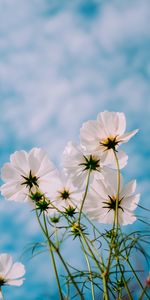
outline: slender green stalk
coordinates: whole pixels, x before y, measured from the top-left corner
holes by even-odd
[[[105,272],[103,276],[102,275],[103,283],[104,291],[103,292],[104,296],[104,300],[109,300],[110,299],[109,296],[108,290],[107,279],[105,275]]]
[[[114,215],[114,220],[113,224],[112,233],[110,244],[109,250],[109,254],[107,264],[105,274],[106,272],[106,277],[108,277],[111,264],[112,255],[114,247],[115,237],[116,239],[115,228],[115,217]]]
[[[80,242],[81,242],[85,257],[87,263],[88,269],[90,276],[91,284],[91,288],[92,300],[95,300],[94,283],[93,285],[92,271],[89,259],[87,254],[83,243],[81,239],[80,238]]]
[[[116,160],[117,170],[117,174],[118,178],[117,183],[117,189],[116,200],[116,204],[114,216],[113,226],[112,231],[112,235],[110,243],[110,249],[107,264],[105,272],[106,283],[107,281],[109,276],[109,272],[111,264],[112,255],[115,243],[115,240],[117,236],[118,230],[118,213],[119,201],[120,185],[120,171],[118,158],[116,152],[117,151],[114,151],[114,155]]]
[[[110,268],[112,255],[113,249],[112,245],[113,241],[114,240],[111,240],[110,245],[110,249],[108,259],[105,274],[106,272],[106,277],[108,277]]]
[[[71,280],[79,295],[81,300],[84,300],[84,298],[79,288],[72,275],[66,263],[59,250],[50,238],[51,237],[48,237],[49,241],[59,257],[59,258],[61,261],[67,273]],[[42,231],[46,238],[47,238],[45,230],[38,215],[37,211],[36,210],[36,214],[38,222],[42,230]]]
[[[139,298],[139,300],[143,300],[144,294],[145,294],[145,290],[148,288],[145,286]]]
[[[80,297],[81,300],[84,300],[84,298],[79,288],[78,287],[78,286],[70,272],[70,271],[66,263],[61,254],[58,250],[56,250],[58,255],[68,274],[68,275],[70,278]],[[54,247],[54,244],[53,245]]]
[[[114,242],[116,238],[118,231],[118,211],[119,201],[120,185],[120,170],[118,158],[116,152],[117,151],[114,151],[114,155],[116,160],[117,170],[117,174],[118,178],[117,183],[117,190],[116,201],[115,216],[114,214],[113,230],[112,228],[113,233],[110,244],[110,250],[108,260],[106,271],[108,275],[109,272],[111,261],[112,252],[114,247]]]
[[[101,273],[103,283],[104,291],[104,299],[109,299],[109,296],[107,282],[107,273],[106,273],[104,264],[101,256],[98,254],[96,248],[95,250],[95,246],[93,250],[95,251],[98,256],[100,260],[100,263],[99,263],[92,250],[88,243],[88,241],[91,245],[93,249],[93,244],[91,244],[91,242],[85,235],[84,237],[84,241],[86,244],[92,257],[93,257],[95,262]],[[83,236],[83,233],[82,234]]]
[[[89,251],[97,266],[102,274],[102,278],[104,287],[105,300],[109,300],[108,290],[107,285],[105,273],[103,268],[103,270],[101,269],[99,261],[98,261],[93,252],[87,241],[85,236],[81,230],[80,233]],[[89,182],[90,176],[90,170],[88,175],[86,188],[82,203],[81,208],[79,213],[79,217],[78,222],[80,221],[81,217],[82,209],[87,195]],[[89,219],[88,220],[92,225],[97,231],[97,229]],[[94,297],[94,293],[93,286],[92,287],[92,297]],[[70,221],[67,217],[68,222],[70,222]],[[99,257],[99,258],[101,262],[101,257]],[[91,280],[91,284],[93,285],[93,283]],[[95,251],[96,251],[95,247],[94,250]],[[85,254],[87,253],[85,252],[84,252]],[[85,214],[84,216],[86,217]],[[90,242],[89,239],[88,241]],[[99,256],[98,253],[97,255]]]
[[[54,255],[51,243],[50,243],[48,230],[46,222],[45,214],[43,211],[43,221],[45,229],[45,231],[47,239],[49,246],[50,251],[53,265],[54,270],[57,283],[59,294],[61,300],[65,299],[64,298],[61,290],[61,287],[58,274],[57,269],[57,268]]]
[[[64,299],[63,296],[61,289],[59,278],[56,265],[54,254],[51,246],[50,245],[50,249],[52,260],[53,266],[55,274],[58,287],[60,299],[63,300]]]
[[[91,171],[91,169],[89,169],[88,176],[87,177],[87,181],[85,191],[81,205],[79,213],[78,222],[80,225],[81,216],[83,208],[87,194],[88,190],[90,177]]]
[[[89,245],[88,241],[86,239],[85,234],[84,236],[83,232],[80,232],[82,238],[88,249],[98,268],[100,270],[103,282],[104,292],[104,298],[105,300],[109,300],[109,296],[107,283],[107,279],[104,271],[101,267],[100,264],[94,254],[90,246]]]
[[[81,218],[82,209],[84,204],[84,200],[85,201],[88,190],[89,181],[90,177],[90,170],[88,175],[87,182],[87,183],[85,192],[82,203],[81,209],[79,213],[80,215],[78,221],[79,222]],[[96,263],[98,267],[100,267],[99,263],[96,258],[89,245],[88,244],[88,249],[89,249],[91,254],[95,261],[97,261]],[[94,287],[92,277],[91,275],[91,286],[92,298],[93,300],[95,299],[94,292]],[[86,259],[90,274],[91,274],[91,268],[90,263],[88,257],[86,253],[86,251],[84,251],[84,252]],[[84,246],[81,239],[80,240],[82,244],[83,249],[85,250]],[[67,218],[68,222],[71,223],[69,219],[68,220],[67,216],[64,217]],[[100,270],[101,272],[101,269]]]
[[[123,241],[126,257],[126,260],[132,271],[139,285],[142,290],[141,296],[140,297],[142,297],[141,300],[142,300],[142,299],[144,295],[146,295],[149,300],[150,298],[150,297],[147,293],[146,291],[146,287],[143,287],[143,285],[137,275],[136,272],[133,267],[131,263],[128,258],[126,247],[124,242],[124,238]],[[123,239],[123,234],[121,230],[120,231],[120,232],[122,236]],[[139,298],[139,300],[141,299]]]
[[[54,227],[55,231],[56,245],[59,249],[60,244],[58,236],[58,233],[57,228],[55,223]]]
[[[115,221],[116,231],[116,235],[117,237],[118,227],[118,212],[119,202],[120,186],[120,182],[121,178],[119,177],[121,177],[119,163],[118,158],[116,152],[117,151],[114,151],[114,155],[116,160],[117,170],[118,181],[117,188],[116,202],[115,215]]]
[[[87,241],[88,242],[89,242],[93,250],[94,253],[95,251],[95,253],[99,259],[100,261],[100,263],[103,267],[103,263],[102,258],[93,244],[93,243],[86,235],[85,237]],[[101,270],[102,272],[102,269]]]
[[[114,249],[116,258],[116,262],[118,262],[119,269],[121,273],[124,284],[125,287],[128,294],[130,300],[132,300],[133,299],[127,283],[119,261],[118,254],[116,254],[115,240],[118,233],[119,226],[118,217],[119,198],[120,191],[121,177],[121,176],[119,164],[118,158],[116,152],[117,151],[114,151],[115,161],[116,159],[117,170],[117,174],[118,178],[117,183],[117,187],[116,204],[115,212],[114,223],[114,227],[113,225],[114,233],[114,239],[113,237],[112,241],[114,245],[115,246],[111,247],[109,259],[108,268],[109,269],[110,260],[112,253],[113,247]]]
[[[97,266],[101,273],[102,271],[102,270],[99,262],[95,256],[95,255],[92,250],[84,234],[82,234],[84,233],[80,231],[81,238],[82,238],[84,242],[87,247],[87,248],[89,251],[91,255],[94,260],[94,262],[95,262]]]
[[[128,258],[127,260],[126,260],[132,271],[138,283],[142,290],[143,294],[143,295],[147,296],[148,299],[150,299],[150,297],[147,293],[145,288],[143,286],[135,271],[132,265],[129,260]]]
[[[124,276],[124,272],[123,272],[119,261],[118,260],[118,264],[120,272],[121,273],[123,282],[129,298],[129,300],[133,300],[133,298],[127,283],[125,277]]]

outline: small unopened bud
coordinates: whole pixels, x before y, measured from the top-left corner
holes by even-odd
[[[85,226],[78,223],[79,222],[74,222],[73,224],[72,222],[71,229],[72,233],[74,236],[74,238],[81,236],[83,232],[85,232],[86,227]]]
[[[50,216],[50,220],[51,222],[57,224],[55,223],[59,223],[60,219],[60,216],[53,215],[55,216],[51,217]]]
[[[44,194],[40,193],[42,192],[36,191],[35,193],[31,192],[30,198],[32,198],[30,199],[36,203],[44,199]]]
[[[74,217],[74,216],[76,213],[76,207],[74,207],[70,205],[67,207],[66,208],[64,214],[70,217]]]

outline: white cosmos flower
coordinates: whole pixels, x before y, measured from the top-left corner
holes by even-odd
[[[63,153],[63,166],[65,171],[67,175],[71,177],[73,185],[78,187],[81,188],[85,186],[87,177],[89,172],[89,168],[91,171],[90,179],[92,182],[92,180],[96,175],[96,178],[102,178],[103,164],[103,163],[98,155],[90,155],[86,154],[80,146],[78,146],[72,142],[68,142],[68,143]]]
[[[126,142],[133,136],[137,133],[138,129],[128,133],[125,133],[126,127],[126,119],[124,113],[114,112],[109,112],[105,111],[98,114],[97,120],[92,120],[84,123],[80,131],[81,144],[85,149],[89,153],[94,153],[99,152],[103,159],[109,166],[114,167],[115,163],[114,153],[113,152],[118,150],[119,145]],[[119,162],[120,168],[124,167],[127,162],[127,156],[124,152],[119,150],[118,155]]]
[[[9,285],[20,286],[23,284],[24,278],[21,278],[24,276],[25,272],[25,268],[23,264],[19,262],[17,262],[13,263],[12,256],[6,253],[2,253],[1,255],[0,253],[0,288],[5,285]]]
[[[5,164],[4,165],[1,171],[1,178],[6,183],[2,185],[1,188],[2,195],[8,200],[21,201],[26,201],[30,199],[29,194],[37,190],[37,189],[44,193],[47,185],[51,184],[52,177],[55,172],[55,168],[53,164],[49,159],[46,153],[43,149],[39,148],[34,148],[29,152],[23,151],[17,151],[13,153],[10,157],[10,162]]]
[[[84,209],[87,213],[91,219],[96,220],[101,223],[109,224],[113,224],[116,205],[117,193],[117,172],[112,171],[107,173],[107,177],[105,181],[99,180],[94,180],[93,185],[87,196],[87,198],[85,202]],[[140,195],[135,193],[136,186],[136,182],[135,180],[128,183],[127,185],[123,186],[122,181],[122,177],[121,179],[120,191],[119,196],[118,217],[118,221],[120,225],[124,225],[131,224],[136,220],[136,216],[133,213],[139,201]]]
[[[47,189],[48,198],[49,197],[52,203],[56,208],[56,212],[57,210],[64,211],[66,210],[66,208],[72,207],[76,208],[74,207],[80,206],[82,199],[82,194],[80,190],[75,187],[72,183],[71,178],[64,173],[65,172],[61,172],[54,177],[54,182],[53,186],[49,188],[49,192]],[[51,208],[50,210],[49,208],[48,213],[51,214],[52,212]]]

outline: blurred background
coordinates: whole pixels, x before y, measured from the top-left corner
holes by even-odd
[[[150,186],[149,182],[150,168],[148,163],[150,147],[149,137],[150,133],[150,29],[149,25],[150,15],[150,0],[127,0],[123,1],[91,0],[0,0],[0,139],[0,165],[8,161],[12,152],[23,149],[27,151],[36,146],[44,148],[48,151],[50,158],[59,166],[64,147],[69,140],[79,142],[79,130],[83,122],[96,118],[99,111],[108,110],[125,112],[127,119],[127,130],[140,129],[139,133],[124,148],[129,155],[129,163],[124,170],[125,180],[137,179],[138,185],[138,190],[141,194],[141,205],[149,207]],[[21,260],[27,267],[26,281],[21,288],[8,288],[4,290],[7,299],[38,300],[57,299],[57,291],[55,287],[55,280],[51,274],[50,285],[48,276],[51,271],[51,266],[48,260],[48,255],[43,255],[30,259],[23,255],[24,250],[33,242],[42,241],[42,237],[31,208],[26,204],[19,204],[1,199],[0,204],[0,252],[8,252],[12,254],[15,260]],[[139,229],[145,228],[141,222],[136,222],[135,227]],[[70,255],[70,245],[64,250],[66,257]],[[74,255],[74,262],[81,264],[81,258]],[[144,265],[145,273],[142,277],[147,276],[148,270]],[[140,210],[138,214],[146,214]],[[128,231],[133,228],[129,224]]]

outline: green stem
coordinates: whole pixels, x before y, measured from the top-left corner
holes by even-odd
[[[102,275],[103,283],[104,291],[103,292],[104,296],[104,300],[109,300],[110,299],[109,296],[108,290],[107,279],[105,275],[105,272],[103,276]]]
[[[112,245],[113,241],[112,239],[110,243],[110,248],[108,260],[106,270],[105,272],[107,277],[108,277],[110,267],[111,263],[112,253],[113,249]]]
[[[61,288],[60,282],[57,270],[57,268],[54,255],[51,243],[49,237],[48,229],[47,226],[46,221],[45,214],[43,211],[43,219],[46,235],[46,236],[48,243],[51,255],[53,266],[54,270],[57,283],[59,294],[61,300],[65,299],[64,298],[62,293]]]
[[[143,300],[144,294],[145,294],[145,290],[148,288],[145,286],[139,298],[139,300]]]
[[[109,300],[109,295],[108,291],[107,280],[104,270],[103,271],[93,252],[87,241],[85,236],[82,231],[80,233],[82,238],[88,249],[98,268],[102,274],[103,285],[104,289],[104,298],[105,300]]]
[[[123,272],[119,261],[118,260],[118,264],[120,272],[122,276],[123,282],[129,298],[129,300],[133,300],[133,298],[128,286],[128,285],[124,276],[124,272]]]
[[[80,296],[80,299],[83,300],[84,300],[84,298],[79,288],[78,287],[77,283],[75,282],[73,276],[71,274],[69,269],[62,256],[60,252],[58,250],[57,253],[61,261],[64,266],[64,267],[66,270],[71,280],[77,291]]]
[[[61,254],[59,250],[53,242],[49,237],[48,235],[49,242],[50,242],[52,246],[55,250],[65,269],[68,274],[68,275],[70,278],[79,295],[80,295],[80,299],[83,300],[84,300],[84,298],[79,288],[72,275],[71,274],[71,273],[66,263]],[[42,230],[42,231],[46,238],[47,238],[44,227],[43,226],[38,215],[37,211],[36,209],[36,214],[38,222]]]
[[[116,152],[117,151],[114,151],[114,155],[116,160],[117,170],[118,181],[117,182],[117,188],[116,203],[115,212],[113,226],[113,230],[112,228],[113,233],[110,244],[110,250],[108,260],[106,271],[107,275],[109,272],[111,261],[112,252],[114,247],[114,242],[116,238],[118,231],[118,209],[119,201],[120,185],[120,171],[118,158]]]
[[[58,232],[57,229],[56,224],[54,225],[55,233],[56,243],[56,247],[59,248],[60,244],[58,236]]]
[[[116,255],[116,247],[114,246],[116,237],[117,237],[119,226],[118,216],[119,200],[120,192],[121,176],[119,164],[118,158],[116,152],[117,151],[114,151],[115,161],[116,159],[117,171],[117,175],[118,177],[117,184],[118,182],[117,187],[116,204],[115,210],[114,225],[113,223],[114,237],[112,239],[111,243],[111,247],[109,259],[108,264],[108,270],[107,270],[109,273],[110,263],[111,257],[113,249],[114,248],[116,258],[116,262],[118,262],[118,265],[121,273],[125,288],[126,288],[128,295],[130,300],[134,299],[133,298],[130,291],[127,283],[125,279],[124,274],[121,267],[119,260],[118,255]]]
[[[91,247],[90,247],[88,242],[85,236],[81,230],[80,233],[80,234],[84,242],[87,247],[87,248],[89,251],[91,255],[94,260],[94,262],[95,262],[97,266],[100,271],[101,273],[102,271],[102,270],[100,266],[99,262],[95,256],[95,255],[92,250]]]
[[[110,249],[108,259],[107,265],[105,273],[105,280],[107,281],[109,274],[110,267],[111,263],[112,255],[114,247],[114,243],[118,233],[118,213],[119,201],[120,185],[120,170],[118,158],[116,152],[117,151],[114,151],[114,155],[116,160],[117,170],[117,175],[118,177],[117,184],[118,182],[117,186],[116,203],[114,218],[112,231],[112,235],[110,243]]]
[[[88,269],[90,276],[91,284],[91,288],[92,300],[95,300],[94,283],[93,285],[92,271],[89,259],[87,253],[86,255],[86,251],[83,243],[81,239],[80,239],[84,253],[88,268]]]
[[[117,190],[116,201],[115,216],[115,221],[116,231],[116,235],[117,237],[118,229],[118,212],[119,202],[120,186],[121,177],[119,163],[118,158],[116,152],[117,151],[114,151],[114,155],[116,160],[117,170],[118,181]]]
[[[89,242],[91,246],[93,249],[93,250],[100,260],[100,264],[102,262],[101,257],[97,250],[93,244],[93,243],[86,235],[85,237],[87,242]]]
[[[63,296],[61,289],[60,283],[57,270],[55,259],[54,254],[51,246],[50,249],[52,260],[54,270],[55,274],[58,287],[60,299],[63,300],[64,299]]]
[[[83,208],[87,194],[88,190],[90,177],[91,170],[90,168],[88,173],[86,187],[85,191],[81,205],[79,213],[78,222],[80,225],[80,221]]]
[[[98,232],[101,238],[102,236],[106,242],[108,240],[104,237],[106,236],[102,234],[99,230],[88,217],[83,211],[82,213],[83,215],[88,222],[93,228],[96,232],[97,230],[97,234]]]
[[[143,288],[143,286],[135,271],[132,265],[129,260],[128,258],[127,261],[127,262],[131,269],[138,283],[142,290],[143,294],[143,295],[147,296],[148,299],[150,299],[150,297],[147,293],[145,288]]]

